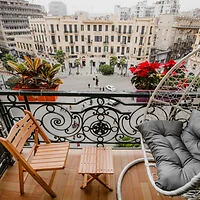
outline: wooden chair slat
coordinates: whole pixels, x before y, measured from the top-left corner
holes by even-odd
[[[9,134],[7,138],[7,140],[11,142],[16,135],[18,130],[20,129],[18,128],[24,125],[24,121],[27,121],[30,117],[27,113],[24,118],[21,120],[15,123],[11,129]]]

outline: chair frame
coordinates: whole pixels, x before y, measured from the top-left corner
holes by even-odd
[[[200,197],[200,173],[195,176],[187,183],[183,186],[177,189],[171,191],[167,191],[160,188],[155,184],[155,172],[156,164],[154,158],[149,154],[150,152],[146,145],[144,140],[141,134],[140,133],[140,138],[143,155],[143,158],[140,158],[133,161],[126,165],[122,171],[119,177],[117,185],[117,199],[120,200],[122,199],[121,194],[121,183],[126,172],[133,166],[139,163],[144,162],[148,177],[151,183],[155,190],[164,195],[169,196],[177,196],[181,195],[184,197],[192,199],[199,199]],[[177,70],[181,64],[182,63],[186,61],[191,57],[195,55],[200,52],[200,47],[190,53],[183,58],[172,67],[162,79],[152,94],[146,108],[143,121],[148,120],[148,115],[151,111],[150,110],[153,105],[170,105],[172,108],[170,112],[169,119],[173,119],[173,116],[177,109],[178,110],[183,111],[188,114],[191,114],[191,110],[188,110],[181,107],[181,103],[190,91],[193,85],[200,75],[200,71],[198,71],[197,75],[196,73],[193,79],[190,83],[185,90],[184,89],[182,95],[179,99],[179,101],[174,104],[158,98],[159,91],[160,92],[162,92],[162,87],[165,83],[165,82],[171,74]],[[200,98],[200,96],[197,92],[196,97]]]
[[[19,174],[20,194],[24,194],[24,184],[29,174],[30,174],[52,198],[56,197],[56,193],[51,189],[56,172],[56,170],[63,169],[65,168],[67,158],[69,149],[69,142],[57,143],[51,143],[51,142],[34,117],[29,111],[25,110],[25,116],[13,125],[7,137],[8,138],[4,138],[0,137],[0,141],[7,150],[11,153],[18,163]],[[34,137],[34,144],[28,154],[26,159],[23,154],[22,156],[22,151],[25,144],[28,138],[33,135]],[[49,184],[46,183],[43,179],[38,173],[38,171],[47,171],[49,170],[53,171]],[[39,135],[43,139],[45,143],[39,144],[38,141]],[[27,172],[25,176],[24,177],[24,172]],[[55,151],[57,151],[55,157]]]

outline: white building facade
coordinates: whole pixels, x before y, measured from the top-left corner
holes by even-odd
[[[3,1],[5,0],[1,1],[0,2],[0,49],[1,51],[6,50],[11,50],[15,49],[15,38],[16,36],[29,35],[30,33],[28,17],[29,16],[38,18],[43,16],[44,14],[42,7],[40,5],[30,4],[26,1],[22,0],[11,0]]]
[[[34,45],[31,47],[35,48],[30,53],[36,52],[39,55],[48,56],[56,53],[57,50],[62,50],[66,55],[66,59],[73,63],[76,58],[80,58],[85,60],[88,65],[92,59],[96,67],[102,63],[106,63],[109,64],[110,56],[126,57],[129,62],[128,64],[137,64],[142,61],[148,60],[151,49],[151,44],[154,28],[154,23],[152,18],[135,18],[131,20],[117,20],[113,15],[109,20],[106,18],[87,18],[87,16],[80,16],[76,17],[68,16],[63,17],[47,17],[39,19],[30,19],[30,26]],[[25,50],[20,47],[25,47],[23,39],[20,43],[19,39],[17,43],[17,52],[22,52]]]

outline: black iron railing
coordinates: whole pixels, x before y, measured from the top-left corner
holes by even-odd
[[[58,91],[53,93],[45,91],[16,91],[7,90],[3,91],[0,91],[0,108],[1,120],[5,130],[3,137],[5,137],[14,123],[24,116],[23,110],[27,109],[27,110],[31,111],[52,142],[60,142],[69,141],[71,144],[71,148],[79,148],[86,144],[93,144],[98,146],[109,145],[116,147],[126,146],[128,147],[137,146],[140,144],[140,140],[137,129],[134,127],[142,122],[145,111],[146,103],[144,102],[137,102],[137,100],[142,101],[147,101],[151,94],[151,92],[118,93],[94,92],[70,92]],[[58,100],[55,102],[29,102],[27,96],[31,95],[38,96],[58,96]],[[10,156],[2,151],[0,159],[0,173],[7,166],[10,160]],[[159,112],[167,116],[168,114],[166,109],[160,107]],[[18,101],[17,95],[24,95],[24,101]],[[28,142],[32,143],[32,138],[30,138]],[[6,163],[6,165],[2,166],[2,162]],[[159,115],[155,117],[159,119]]]
[[[140,96],[149,97],[151,93],[149,92],[139,93],[110,93],[102,92],[98,93],[76,92],[67,92],[59,91],[54,93],[45,91],[36,92],[36,91],[8,91],[0,91],[1,105],[0,103],[1,118],[8,132],[14,123],[23,117],[23,110],[26,109],[32,112],[42,127],[48,134],[48,135],[53,142],[68,141],[72,143],[80,145],[85,143],[90,144],[103,145],[108,144],[113,145],[117,145],[120,143],[126,143],[139,144],[139,139],[136,129],[134,127],[142,120],[143,112],[146,103],[138,103],[134,100]],[[59,96],[57,102],[29,102],[27,98],[28,95],[41,96],[50,96],[55,95]],[[17,100],[17,95],[24,95],[25,101],[22,102]],[[129,138],[128,143],[127,138]]]

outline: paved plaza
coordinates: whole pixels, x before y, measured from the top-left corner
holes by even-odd
[[[72,73],[69,75],[68,71],[63,72],[59,74],[59,77],[63,80],[63,84],[60,85],[59,90],[64,91],[75,91],[79,92],[86,91],[90,92],[93,91],[103,91],[103,87],[105,92],[109,92],[109,91],[105,89],[106,85],[112,85],[116,88],[116,92],[131,92],[133,91],[133,87],[130,80],[131,80],[131,74],[129,73],[128,72],[126,76],[122,75],[121,77],[119,69],[115,70],[115,73],[112,75],[108,75],[106,76],[99,73],[94,70],[92,74],[88,73],[90,72],[90,68],[86,66],[87,67],[80,68],[80,74],[76,75],[76,68],[72,68]],[[96,87],[96,82],[92,79],[96,78],[97,77],[99,81],[98,83],[98,87]],[[90,84],[90,88],[89,89],[88,84]]]

